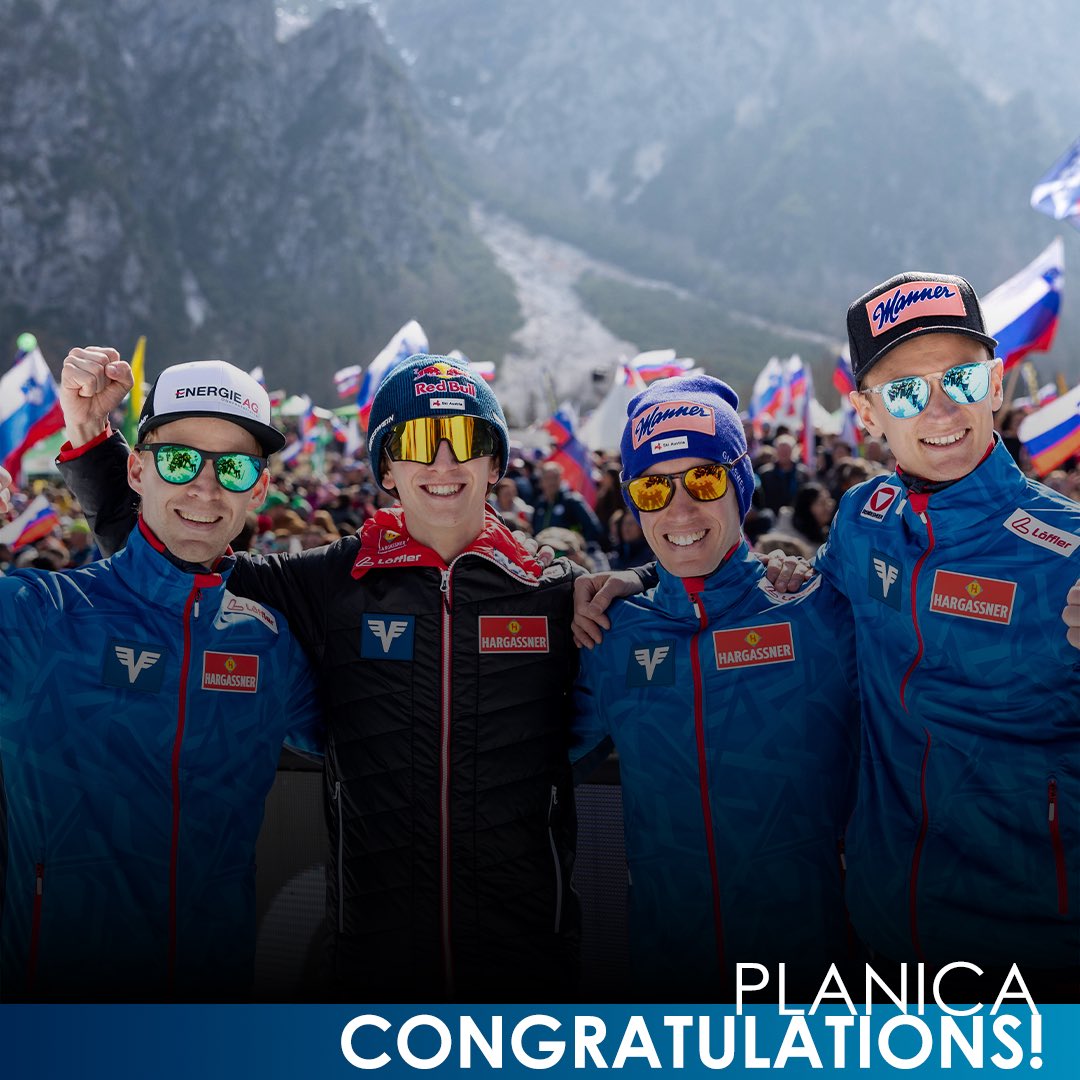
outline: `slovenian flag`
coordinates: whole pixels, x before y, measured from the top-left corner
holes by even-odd
[[[570,487],[580,493],[591,507],[595,508],[597,497],[596,485],[592,475],[592,464],[588,449],[576,435],[576,419],[572,408],[565,404],[543,425],[554,441],[553,449],[545,460],[557,462],[562,466],[565,479]]]
[[[1033,466],[1039,476],[1045,476],[1071,458],[1080,454],[1080,385],[1023,419],[1018,430],[1018,436],[1030,455]]]
[[[664,349],[640,353],[629,361],[629,365],[646,384],[656,380],[684,375],[694,367],[695,360],[687,358],[677,358],[675,349]]]
[[[1064,250],[1062,238],[1057,237],[1031,264],[983,297],[982,304],[987,332],[998,340],[996,355],[1003,360],[1006,371],[1015,366],[1031,351],[1047,351],[1051,347],[1058,323],[1064,278]]]
[[[429,348],[427,336],[417,320],[410,320],[396,333],[368,367],[364,374],[357,398],[359,409],[359,421],[365,432],[372,401],[380,385],[392,369],[415,354],[427,353]]]
[[[785,412],[797,417],[802,415],[807,389],[808,373],[799,356],[794,354],[784,365],[784,374],[782,399],[786,406]]]
[[[354,397],[359,393],[361,385],[362,367],[358,365],[352,365],[334,372],[333,381],[339,397],[345,399]]]
[[[1031,206],[1057,220],[1066,220],[1075,227],[1080,228],[1080,139],[1077,139],[1034,187],[1030,197]]]
[[[761,420],[766,417],[774,418],[781,410],[784,398],[784,371],[778,358],[773,357],[767,363],[754,382],[748,409],[749,416],[754,425],[755,430],[760,436],[761,430]]]
[[[63,428],[64,422],[56,385],[32,334],[22,334],[18,340],[18,352],[13,366],[0,380],[0,463],[14,478],[18,475],[23,455],[38,442]]]
[[[38,495],[17,518],[0,529],[0,544],[7,545],[16,551],[49,535],[59,523],[59,517],[44,495]]]

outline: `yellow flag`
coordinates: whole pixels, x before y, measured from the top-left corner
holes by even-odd
[[[126,439],[132,446],[136,442],[138,421],[143,407],[144,393],[144,357],[146,340],[145,336],[140,336],[137,341],[131,362],[131,366],[133,377],[133,385],[129,395],[127,412],[124,423],[124,432]]]

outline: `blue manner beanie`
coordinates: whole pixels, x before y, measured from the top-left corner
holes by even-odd
[[[497,436],[500,478],[505,474],[509,453],[509,434],[502,408],[488,384],[465,364],[443,356],[415,354],[402,362],[384,379],[373,399],[368,421],[368,447],[371,466],[376,482],[383,488],[380,463],[385,440],[393,424],[412,419],[469,415],[488,421]]]
[[[627,408],[628,419],[621,441],[622,477],[624,482],[642,474],[652,465],[679,458],[698,458],[712,462],[731,463],[730,476],[740,509],[740,520],[744,519],[750,507],[754,488],[754,475],[749,458],[743,426],[737,411],[739,399],[735,391],[720,379],[705,374],[657,380],[631,400]],[[637,517],[637,509],[627,500],[628,505]]]

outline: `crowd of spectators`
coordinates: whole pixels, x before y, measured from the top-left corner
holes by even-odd
[[[488,501],[509,527],[523,532],[591,570],[622,569],[648,564],[654,557],[635,518],[626,508],[620,485],[620,463],[616,454],[593,453],[594,505],[569,483],[560,463],[544,459],[542,452],[514,445],[506,477],[497,483]],[[818,434],[815,461],[802,462],[797,438],[784,428],[756,430],[747,422],[746,429],[755,476],[755,494],[743,529],[750,544],[758,551],[782,550],[810,558],[825,539],[839,500],[847,489],[895,466],[887,445],[871,438],[854,447],[835,436]],[[261,552],[295,552],[321,545],[358,530],[382,506],[392,505],[392,498],[376,486],[366,454],[348,458],[335,443],[321,449],[314,463],[306,453],[273,465],[274,482],[266,502],[257,514],[251,514],[233,549]],[[38,477],[15,495],[8,519],[14,518],[36,494],[45,493],[56,512],[59,522],[49,535],[16,551],[0,544],[0,572],[27,566],[56,570],[75,568],[99,556],[80,508],[58,478]],[[1023,471],[1032,476],[1031,462],[1015,434],[1025,410],[1010,407],[997,414],[998,430]],[[1043,483],[1080,502],[1080,462],[1075,459],[1043,479]]]

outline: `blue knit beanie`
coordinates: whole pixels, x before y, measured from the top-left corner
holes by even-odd
[[[670,459],[697,458],[712,462],[731,463],[748,451],[741,419],[737,413],[739,397],[725,382],[703,374],[657,380],[631,400],[627,408],[628,419],[621,442],[622,478],[624,482],[640,475],[653,465]],[[729,471],[743,520],[749,510],[754,489],[754,476],[749,457],[744,455]],[[637,509],[627,500],[630,510],[639,517]]]
[[[383,380],[372,402],[368,423],[368,448],[371,465],[376,481],[383,490],[381,462],[383,445],[392,425],[403,421],[428,417],[473,416],[487,421],[497,434],[499,479],[506,473],[509,451],[509,434],[502,408],[489,385],[466,365],[440,355],[415,354],[401,363]]]

